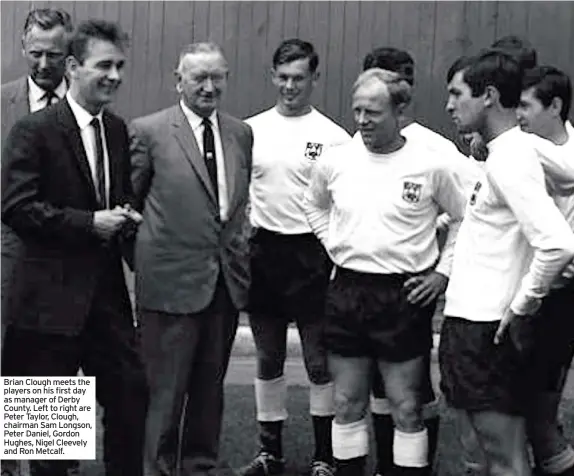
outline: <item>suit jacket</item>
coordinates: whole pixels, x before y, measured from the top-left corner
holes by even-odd
[[[2,132],[1,131],[2,144],[7,137],[10,130],[17,120],[30,113],[30,109],[28,99],[28,78],[25,76],[1,86],[1,116],[2,114],[1,126]]]
[[[2,220],[19,236],[23,246],[15,268],[11,304],[9,317],[15,326],[56,333],[76,334],[82,329],[99,278],[104,272],[124,278],[117,239],[105,244],[93,232],[93,212],[98,209],[94,184],[76,120],[66,99],[17,121],[3,145],[2,176]],[[120,118],[106,111],[103,115],[110,169],[110,203],[112,207],[132,201],[127,127]]]
[[[212,299],[219,274],[222,273],[235,306],[239,309],[245,306],[249,282],[247,237],[244,232],[245,212],[251,173],[253,136],[251,129],[247,124],[226,114],[217,113],[224,155],[229,201],[229,216],[225,224],[221,222],[214,192],[203,157],[197,144],[192,130],[180,106],[176,105],[146,117],[135,119],[131,126],[132,181],[137,205],[144,220],[137,233],[135,251],[135,284],[137,304],[144,309],[177,314],[196,313],[208,306]]]
[[[29,85],[28,84],[28,77],[25,76],[1,86],[1,135],[2,145],[3,147],[11,129],[17,120],[29,114],[30,110],[28,98]],[[20,241],[15,233],[2,223],[1,230],[2,256],[10,258],[16,258],[21,245]],[[8,266],[9,262],[4,264]]]

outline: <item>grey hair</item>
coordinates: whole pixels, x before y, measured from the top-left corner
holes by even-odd
[[[384,85],[388,92],[393,107],[400,105],[408,105],[412,99],[412,87],[401,74],[391,71],[378,68],[374,68],[364,71],[359,75],[352,88],[352,95],[361,87],[372,82],[378,82]]]
[[[228,67],[224,52],[222,48],[217,44],[213,42],[197,42],[195,43],[189,44],[183,47],[179,54],[178,61],[176,68],[176,73],[181,73],[182,66],[182,62],[185,57],[190,54],[205,53],[216,53],[220,54],[223,59],[225,63],[226,68]]]

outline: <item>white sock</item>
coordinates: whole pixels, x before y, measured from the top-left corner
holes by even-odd
[[[427,429],[414,433],[405,433],[395,428],[393,446],[393,455],[394,463],[398,466],[416,468],[423,468],[428,466],[428,438]]]
[[[356,422],[345,424],[340,424],[333,422],[332,427],[332,440],[333,454],[334,458],[341,460],[346,460],[364,456],[368,454],[369,439],[367,421],[363,419]]]
[[[264,422],[282,421],[287,419],[286,399],[287,391],[286,381],[284,375],[275,379],[269,380],[255,379],[255,396],[257,412],[257,420]]]

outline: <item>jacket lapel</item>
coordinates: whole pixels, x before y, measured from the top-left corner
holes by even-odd
[[[85,151],[78,126],[74,115],[69,105],[68,101],[65,99],[58,102],[58,115],[60,123],[63,129],[63,132],[67,139],[80,170],[82,176],[85,182],[91,198],[96,205],[97,203],[97,197],[88,160]]]
[[[28,115],[30,111],[28,96],[28,81],[27,77],[22,77],[18,84],[18,87],[11,101],[13,117],[18,118]]]
[[[224,156],[226,181],[228,200],[228,216],[231,217],[235,207],[235,197],[236,181],[238,176],[237,169],[238,166],[236,156],[238,148],[228,122],[224,116],[218,113],[218,121]]]
[[[117,205],[123,205],[117,201],[122,199],[120,191],[122,186],[121,181],[121,172],[120,168],[123,160],[122,153],[122,147],[123,139],[119,135],[121,129],[115,128],[113,123],[109,114],[104,110],[103,116],[104,130],[108,155],[109,175],[109,199],[110,209]]]
[[[172,130],[175,137],[182,149],[187,159],[199,177],[214,203],[216,203],[216,197],[215,192],[211,183],[205,162],[198,146],[192,129],[180,106],[174,106],[174,113],[172,119]]]

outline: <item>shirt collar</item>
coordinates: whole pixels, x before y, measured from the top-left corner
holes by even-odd
[[[33,101],[37,103],[45,99],[45,95],[47,91],[41,88],[33,81],[31,77],[28,78],[29,93]],[[67,89],[67,85],[64,79],[62,81],[54,91],[54,92],[58,97],[58,99],[62,99],[66,95]]]
[[[191,127],[194,131],[202,125],[203,118],[195,113],[188,107],[187,107],[182,99],[180,102],[180,106],[189,123]],[[215,109],[209,117],[209,119],[213,127],[217,129],[218,127],[217,113]]]
[[[518,125],[517,125],[505,131],[487,143],[486,145],[489,151],[492,151],[492,149],[498,147],[498,144],[504,144],[508,140],[514,140],[515,135],[520,133],[521,131]]]
[[[77,123],[80,129],[81,130],[85,129],[90,123],[94,117],[99,119],[101,122],[103,113],[102,110],[95,116],[94,116],[87,111],[74,100],[69,92],[66,94],[66,98],[75,117]]]

